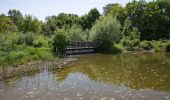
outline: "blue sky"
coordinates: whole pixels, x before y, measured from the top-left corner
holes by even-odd
[[[40,19],[40,20],[44,20],[46,16],[52,15],[56,15],[62,12],[67,13],[72,13],[80,15],[85,15],[83,14],[88,13],[89,10],[93,8],[97,8],[102,14],[102,7],[109,3],[119,3],[124,6],[127,3],[132,0],[0,0],[0,13],[8,14],[6,13],[10,10],[8,9],[16,9],[21,11],[24,15],[26,14],[30,14]]]

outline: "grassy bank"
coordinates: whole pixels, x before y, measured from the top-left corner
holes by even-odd
[[[55,60],[56,58],[53,54],[51,50],[51,48],[42,47],[40,48],[36,48],[24,45],[16,45],[12,51],[0,51],[0,66],[9,66],[13,65],[14,66],[20,64],[25,64],[25,63],[37,60],[47,60],[52,61],[50,60]],[[170,42],[170,40],[164,40],[160,41],[142,41],[138,46],[132,47],[131,51],[142,50],[140,51],[147,50],[154,50],[156,52],[164,52],[169,50]],[[114,47],[113,52],[119,52],[129,51],[129,48],[125,47],[120,44],[115,44]]]
[[[36,48],[28,46],[22,45],[18,45],[20,46],[15,47],[15,49],[11,51],[7,52],[3,51],[0,51],[0,66],[8,66],[13,65],[22,64],[33,61],[38,60],[54,60],[55,58],[52,53],[50,48]]]

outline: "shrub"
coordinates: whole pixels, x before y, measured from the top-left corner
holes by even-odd
[[[161,51],[165,51],[167,43],[168,43],[168,41],[162,40],[156,41],[155,40],[151,41],[152,44],[154,49],[156,52]]]
[[[124,38],[123,38],[121,42],[122,46],[126,48],[126,50],[133,50],[133,44],[131,40],[129,39],[128,38],[128,37]]]
[[[127,18],[125,21],[124,26],[122,31],[123,37],[123,39],[121,41],[122,45],[128,50],[134,50],[134,47],[138,47],[140,43],[140,33],[138,29],[139,28],[133,27],[132,28],[132,24],[131,21]]]
[[[11,33],[7,34],[0,34],[0,50],[5,51],[11,51],[17,43],[18,39],[18,33]]]
[[[19,34],[18,43],[17,44],[21,45],[25,43],[25,35],[22,33]]]
[[[52,48],[53,46],[53,52],[57,53],[57,55],[62,56],[65,54],[65,48],[69,45],[69,41],[68,37],[67,37],[65,32],[62,30],[58,30],[56,31],[55,31],[53,39]]]
[[[83,31],[81,27],[77,25],[73,25],[68,31],[68,34],[70,41],[84,41],[86,38],[86,34],[87,36],[86,32]]]
[[[111,53],[113,49],[113,45],[119,41],[121,37],[120,28],[121,26],[119,22],[116,18],[110,15],[109,15],[105,17],[104,17],[97,21],[95,25],[94,24],[91,30],[91,36],[90,36],[92,40],[97,41],[99,44],[99,51],[103,53]]]
[[[17,44],[21,45],[24,44],[31,46],[32,46],[35,39],[35,35],[31,32],[27,32],[29,33],[20,33],[19,36]]]
[[[151,41],[143,41],[140,43],[140,47],[144,49],[145,50],[152,50],[153,48],[153,43],[152,45]]]
[[[166,46],[166,52],[170,52],[170,41]]]
[[[31,46],[33,45],[34,39],[35,37],[33,33],[31,32],[29,32],[25,34],[25,44]]]
[[[124,51],[124,49],[122,45],[120,44],[115,44],[113,47],[113,51],[112,49],[113,53],[120,53]]]
[[[33,44],[34,46],[35,47],[39,47],[37,48],[42,47],[47,47],[48,46],[48,42],[47,38],[46,38],[42,36],[37,36]]]

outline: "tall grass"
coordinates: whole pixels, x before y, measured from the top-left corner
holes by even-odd
[[[51,51],[51,49],[47,48],[36,48],[24,46],[18,46],[16,50],[8,52],[0,52],[0,66],[5,66],[19,64],[23,64],[30,61],[35,60],[54,60],[54,57]]]

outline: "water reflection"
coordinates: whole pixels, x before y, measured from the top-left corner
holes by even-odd
[[[71,63],[65,66],[64,70],[59,70],[51,71],[45,70],[29,75],[20,77],[16,77],[12,79],[3,81],[0,82],[0,100],[58,100],[56,99],[63,100],[97,100],[141,100],[170,100],[170,58],[169,54],[159,53],[124,53],[126,54],[112,55],[106,55],[98,54],[82,57],[77,61]]]
[[[152,89],[159,91],[165,91],[170,92],[170,57],[165,54],[157,53],[152,54],[150,53],[128,53],[126,54],[113,56],[111,55],[100,55],[102,54],[94,55],[82,58],[81,59],[66,66],[66,69],[60,72],[53,72],[58,74],[56,74],[56,79],[62,81],[60,80],[64,80],[68,77],[69,73],[73,73],[77,72],[82,73],[88,76],[91,80],[103,82],[116,85],[122,85],[122,84],[133,89],[140,90],[138,89],[143,89],[147,88]]]

